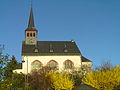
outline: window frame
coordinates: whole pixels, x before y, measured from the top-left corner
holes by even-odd
[[[32,67],[32,69],[39,69],[42,68],[43,65],[39,60],[36,60],[31,63],[31,67]],[[35,65],[35,63],[39,63]],[[37,68],[36,67],[37,66]],[[33,65],[34,65],[34,66]],[[38,65],[38,66],[37,66]]]
[[[53,60],[51,60],[47,63],[47,67],[52,70],[57,70],[58,69],[58,65],[57,61]],[[49,64],[52,62],[54,62],[55,66],[51,67]]]
[[[66,60],[66,61],[64,61],[63,65],[64,65],[64,69],[73,69],[74,68],[74,63],[71,60]],[[68,66],[67,64],[69,64]],[[66,65],[67,65],[67,66]]]
[[[30,35],[31,38],[33,36],[31,32]]]
[[[33,33],[33,37],[37,36],[35,35],[37,34]]]
[[[31,34],[27,33],[27,37],[31,36],[29,35]]]

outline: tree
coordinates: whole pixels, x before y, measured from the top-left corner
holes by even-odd
[[[20,88],[18,87],[23,86],[25,78],[24,80],[23,76],[24,78],[23,74],[14,74],[12,71],[17,68],[19,63],[17,62],[14,56],[13,55],[11,59],[9,59],[9,55],[2,55],[0,61],[0,90],[3,90],[1,89],[6,90],[10,90],[10,88],[18,88],[16,87]]]
[[[14,73],[12,74],[11,83],[12,83],[11,88],[15,89],[20,88],[24,88],[25,84],[25,75],[21,73],[20,74]]]
[[[0,61],[0,81],[1,81],[9,77],[10,79],[12,76],[13,72],[12,71],[17,68],[18,64],[19,64],[16,60],[14,56],[13,55],[11,59],[9,59],[9,55],[2,55]]]
[[[17,68],[18,64],[18,62],[17,62],[15,57],[13,55],[11,59],[7,64],[5,68],[4,66],[4,77],[7,78],[11,78],[13,73],[13,69],[14,70]]]
[[[49,71],[47,67],[42,67],[41,69],[32,71],[30,74],[29,76],[28,74],[28,79],[30,86],[36,90],[51,90],[50,82],[48,81],[50,81],[48,76],[47,78],[46,76],[46,72],[48,72]]]
[[[0,90],[10,90],[10,89],[12,85],[12,83],[10,79],[5,79],[5,80],[0,82]]]
[[[19,88],[24,88],[25,84],[24,74],[20,73],[22,74],[19,74],[15,73],[11,75],[13,76],[10,78],[10,77],[3,80],[5,81],[1,81],[0,84],[0,90],[9,90],[14,89],[15,90]]]
[[[74,84],[75,87],[79,86],[81,84],[82,80],[82,79],[84,75],[82,72],[83,71],[74,71],[73,69],[72,73],[69,74],[71,79],[73,80]]]
[[[59,90],[63,89],[68,90],[72,90],[73,86],[74,88],[74,83],[72,79],[70,79],[70,75],[65,73],[58,73],[54,71],[52,71],[47,67],[42,67],[41,69],[32,71],[28,77],[29,85],[36,90],[53,90],[51,89]]]
[[[9,55],[1,55],[0,62],[0,81],[2,81],[3,80],[5,76],[4,77],[5,72],[5,68],[10,61],[9,57],[8,59]]]
[[[59,73],[49,72],[48,74],[47,72],[47,77],[51,78],[50,79],[51,87],[55,89],[56,90],[72,90],[72,89],[74,86],[74,81],[73,83],[72,79],[70,79],[69,75],[64,73],[63,75],[63,73]]]
[[[97,71],[102,71],[111,70],[113,67],[112,63],[109,61],[103,61],[100,66],[96,67],[95,70],[95,71],[99,70]]]
[[[112,90],[118,86],[120,85],[120,66],[114,66],[113,68],[109,69],[99,69],[101,70],[97,69],[97,70],[86,74],[86,76],[84,76],[82,80],[83,82],[84,83],[93,87],[94,87],[99,90]]]

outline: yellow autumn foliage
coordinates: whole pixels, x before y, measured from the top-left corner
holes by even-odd
[[[57,73],[50,72],[45,75],[50,78],[50,82],[53,89],[54,88],[56,90],[63,90],[61,89],[68,90],[72,90],[73,86],[74,88],[74,83],[73,82],[70,78],[68,74],[58,73]]]
[[[0,90],[10,90],[11,86],[12,86],[12,82],[10,80],[6,79],[6,80],[0,82]]]
[[[93,72],[91,72],[85,75],[87,76],[83,77],[82,82],[83,80],[83,84],[84,83],[93,87],[94,87],[99,90],[112,90],[119,85],[120,85],[120,66],[115,66],[115,67],[109,70],[98,71],[100,70]]]

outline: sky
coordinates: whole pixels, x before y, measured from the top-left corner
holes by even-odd
[[[101,64],[104,61],[110,61],[114,65],[120,64],[120,0],[33,0],[32,3],[33,10],[35,23],[35,26],[38,30],[38,40],[41,41],[66,41],[75,40],[75,41],[79,48],[83,56],[93,61],[93,66],[97,66]],[[27,28],[30,11],[31,4],[31,0],[0,0],[0,44],[4,44],[5,48],[4,52],[5,54],[14,55],[19,62],[21,62],[21,55],[22,41],[25,40],[25,29]]]

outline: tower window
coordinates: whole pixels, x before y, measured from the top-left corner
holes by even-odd
[[[34,38],[35,37],[35,33],[33,33]]]
[[[29,37],[29,33],[27,33],[27,37]]]
[[[30,33],[31,38],[32,37],[32,33]]]

